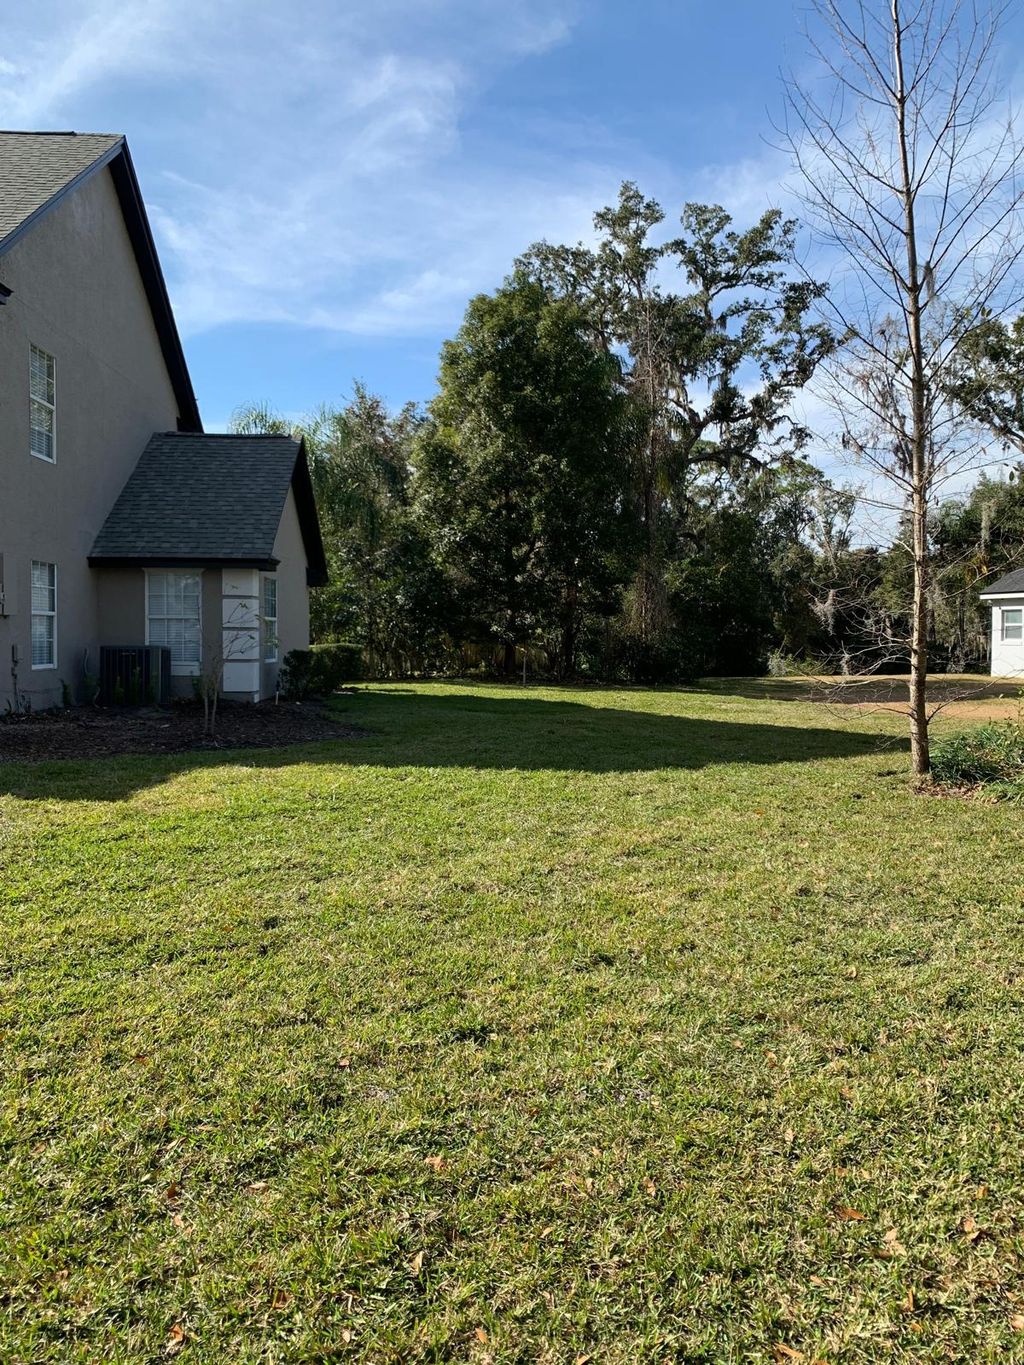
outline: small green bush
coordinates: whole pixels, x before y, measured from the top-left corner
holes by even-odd
[[[932,777],[940,784],[957,786],[987,784],[999,784],[1024,794],[1024,726],[1017,720],[985,724],[974,729],[936,741],[932,749]]]
[[[346,683],[357,681],[363,677],[362,646],[349,642],[312,645],[310,652],[314,657],[314,675],[317,691],[326,694],[330,694]]]
[[[362,676],[362,652],[360,646],[348,642],[313,646],[307,650],[292,650],[283,658],[279,679],[280,691],[291,700],[303,700],[311,696],[330,695],[345,683],[357,680]]]
[[[791,677],[815,677],[824,670],[820,661],[800,659],[792,655],[787,654],[780,650],[774,650],[769,653],[766,663],[767,676],[778,678]]]
[[[284,657],[279,671],[278,684],[281,693],[291,700],[302,701],[312,693],[313,667],[313,656],[310,650],[291,650]]]

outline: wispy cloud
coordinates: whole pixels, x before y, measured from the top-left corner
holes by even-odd
[[[96,0],[86,6],[68,1],[43,37],[30,13],[15,19],[16,68],[0,89],[0,122],[8,126],[79,126],[116,105],[135,150],[181,325],[186,334],[235,322],[276,320],[358,334],[425,330],[458,317],[468,294],[499,280],[517,251],[541,233],[578,235],[615,176],[585,164],[570,171],[542,154],[502,170],[502,143],[517,144],[515,128],[471,149],[464,145],[464,115],[489,84],[517,63],[544,54],[570,34],[574,0],[519,0],[512,6],[485,0],[379,0],[371,6],[300,0],[285,6],[265,0]]]

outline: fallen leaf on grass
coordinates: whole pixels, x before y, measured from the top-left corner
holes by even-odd
[[[844,1220],[857,1222],[866,1220],[866,1215],[850,1207],[842,1206],[836,1210],[837,1217]]]
[[[1017,1313],[1010,1316],[1009,1321],[1010,1328],[1015,1331],[1024,1331],[1024,1314]]]
[[[490,1340],[487,1331],[482,1326],[478,1326],[474,1333],[476,1340],[482,1343],[486,1343]]]
[[[816,1287],[823,1288],[827,1287],[827,1284],[825,1280],[819,1276],[815,1275],[811,1275],[808,1282]]]
[[[176,1355],[184,1346],[186,1339],[184,1329],[181,1324],[175,1324],[171,1328],[165,1343],[164,1349],[166,1354],[170,1356]]]
[[[974,1218],[968,1215],[961,1222],[960,1229],[967,1240],[973,1242],[981,1235],[981,1230],[978,1226]]]
[[[410,1272],[415,1276],[419,1276],[424,1262],[425,1252],[421,1250],[414,1257],[410,1263]]]
[[[439,1155],[425,1157],[423,1162],[436,1172],[441,1172],[446,1168],[447,1162],[445,1158]]]
[[[802,1352],[783,1343],[776,1343],[773,1349],[776,1362],[782,1362],[790,1360],[804,1360],[806,1356]]]
[[[275,1293],[272,1300],[271,1305],[272,1310],[277,1311],[283,1311],[288,1308],[293,1301],[293,1295],[289,1292],[279,1288]]]
[[[657,1192],[657,1186],[653,1179],[646,1177],[643,1182],[644,1188],[651,1197],[655,1196]]]

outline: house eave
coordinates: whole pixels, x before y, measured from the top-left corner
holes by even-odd
[[[1013,591],[1011,592],[984,592],[979,594],[979,599],[983,601],[1024,600],[1024,591]]]
[[[250,556],[222,557],[198,555],[180,555],[153,554],[149,555],[121,556],[88,555],[88,564],[92,568],[174,569],[179,568],[242,568],[257,569],[264,572],[273,572],[278,568],[280,560],[271,556]]]
[[[291,482],[306,558],[306,587],[320,587],[328,584],[329,578],[318,513],[304,438],[300,438],[299,447]]]

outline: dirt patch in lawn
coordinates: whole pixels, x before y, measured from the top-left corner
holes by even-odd
[[[319,703],[268,702],[257,705],[222,702],[218,708],[215,740],[204,737],[202,707],[197,704],[177,704],[165,707],[118,708],[80,708],[0,718],[0,762],[36,762],[130,754],[152,754],[239,748],[263,748],[361,736],[366,732],[340,720],[334,712]]]
[[[908,678],[904,675],[867,675],[858,677],[816,676],[717,681],[704,685],[705,689],[770,700],[810,702],[833,708],[839,713],[848,708],[855,711],[906,713]],[[1017,717],[1021,708],[1024,679],[1001,679],[978,675],[933,674],[928,679],[927,692],[929,704],[941,707],[935,719],[940,724],[954,722],[961,724]]]

